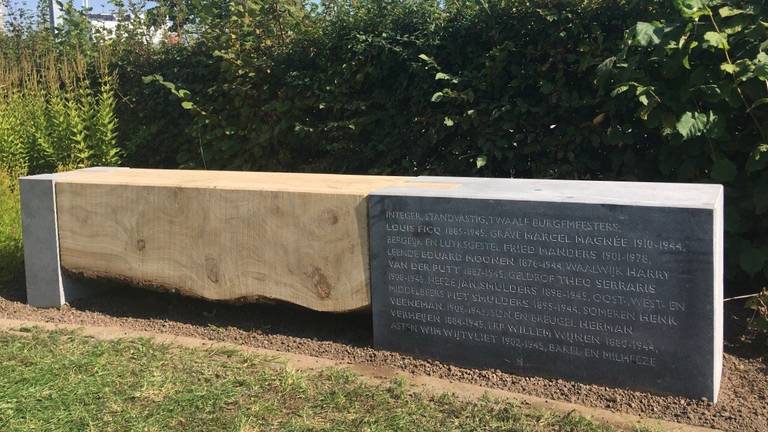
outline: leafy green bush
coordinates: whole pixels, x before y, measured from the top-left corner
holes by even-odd
[[[192,82],[202,85],[211,81],[211,74],[208,70],[210,53],[198,46],[170,46],[160,49],[150,49],[138,56],[123,55],[114,59],[114,66],[118,75],[120,102],[117,106],[116,115],[119,120],[118,132],[119,144],[125,155],[123,162],[127,167],[176,168],[183,164],[189,165],[189,160],[196,156],[196,166],[204,166],[199,150],[200,138],[194,131],[192,126],[194,119],[183,109],[175,96],[154,86],[146,85],[143,78],[148,75],[160,73],[175,82]]]
[[[443,7],[432,1],[386,2],[370,0],[325,2],[320,9],[308,9],[292,2],[237,1],[203,36],[201,44],[211,53],[204,80],[175,79],[160,69],[158,79],[184,90],[183,103],[196,114],[195,131],[204,146],[201,153],[197,141],[179,156],[185,165],[201,166],[203,153],[208,167],[237,169],[310,170],[339,172],[434,173],[476,175],[599,178],[612,173],[601,146],[612,139],[592,124],[602,100],[592,79],[596,66],[621,46],[624,29],[658,9],[653,2],[622,1],[571,1],[451,2]]]
[[[622,163],[641,168],[641,178],[688,182],[713,181],[726,185],[727,215],[727,259],[732,281],[758,288],[764,285],[768,274],[768,193],[768,21],[768,2],[753,0],[675,0],[676,12],[638,23],[629,30],[623,52],[601,64],[602,80],[612,91],[608,111],[614,120],[611,128],[619,131],[626,143],[627,155]],[[624,112],[624,106],[632,107],[631,117]]]

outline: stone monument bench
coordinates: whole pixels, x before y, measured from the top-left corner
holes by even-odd
[[[57,307],[84,293],[78,277],[116,280],[213,300],[237,301],[280,300],[319,311],[342,312],[372,307],[374,343],[377,347],[466,365],[713,400],[717,400],[722,364],[723,194],[720,185],[430,177],[403,177],[94,168],[63,173],[21,178],[21,188],[28,303],[42,307]]]

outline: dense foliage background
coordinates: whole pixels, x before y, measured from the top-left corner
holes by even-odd
[[[450,175],[723,183],[726,187],[728,295],[759,291],[768,278],[768,25],[768,4],[762,0],[479,0],[435,1],[419,0],[328,0],[317,3],[297,0],[164,0],[147,14],[141,14],[142,2],[119,3],[122,13],[132,16],[107,42],[104,35],[90,36],[76,10],[48,43],[37,28],[19,25],[0,40],[5,52],[23,45],[50,43],[58,51],[76,51],[94,59],[93,51],[110,47],[110,70],[116,78],[117,143],[126,166],[420,175]],[[150,44],[150,33],[163,29],[166,42]]]

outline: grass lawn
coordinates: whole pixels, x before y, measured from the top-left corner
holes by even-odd
[[[610,427],[595,424],[582,417],[536,411],[488,398],[467,402],[446,394],[438,397],[409,392],[402,381],[392,381],[388,385],[376,386],[364,382],[348,371],[331,369],[315,372],[285,370],[278,359],[261,357],[232,350],[205,350],[162,345],[143,339],[100,341],[70,332],[50,332],[37,329],[24,329],[19,332],[0,332],[0,431],[261,431],[265,430],[302,431],[612,431]]]

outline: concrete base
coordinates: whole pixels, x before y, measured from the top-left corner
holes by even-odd
[[[60,263],[56,205],[55,182],[68,174],[44,174],[20,178],[20,184],[27,297],[27,303],[36,307],[59,307],[75,299],[85,297],[93,290],[85,284],[62,273]],[[88,169],[102,171],[122,168],[94,167]]]

